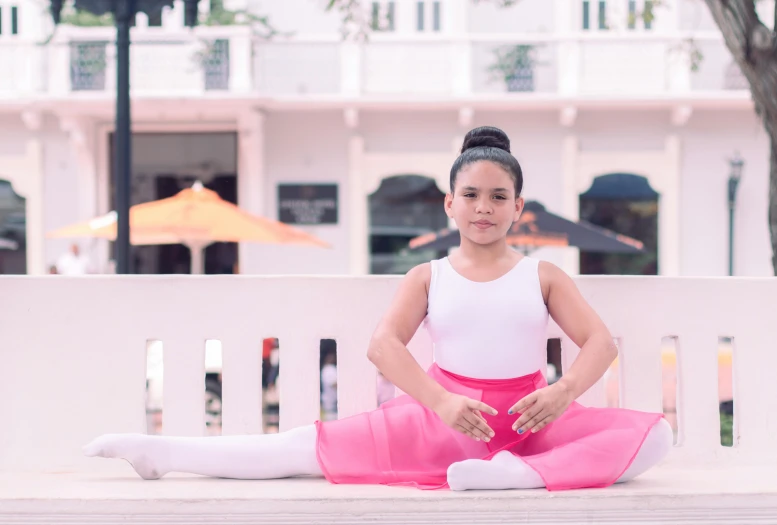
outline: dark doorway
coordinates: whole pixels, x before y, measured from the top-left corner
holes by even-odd
[[[145,250],[156,250],[157,274],[164,274],[191,273],[191,252],[185,245],[177,244],[176,245],[144,246],[133,247],[133,252]],[[213,243],[205,249],[205,274],[231,274],[237,261],[238,251],[238,243]],[[156,178],[157,199],[172,197],[180,191],[191,186],[194,182],[194,178],[166,175],[161,175]],[[207,188],[214,191],[224,200],[237,205],[237,178],[233,175],[221,175],[213,178],[211,182],[203,185]],[[136,273],[144,273],[141,268],[137,268]]]
[[[26,247],[26,200],[15,192],[9,181],[0,179],[0,274],[27,274]]]
[[[196,133],[156,134],[132,134],[145,140],[140,143],[147,147],[150,139],[162,145],[154,153],[159,162],[170,167],[165,170],[140,169],[135,165],[142,152],[135,148],[133,155],[131,190],[131,205],[172,197],[182,190],[191,187],[198,179],[207,188],[214,191],[225,201],[237,204],[237,173],[199,173],[202,169],[186,157],[204,143],[209,143],[216,138],[223,142],[224,136],[231,137],[235,147],[228,151],[229,159],[234,162],[237,154],[237,142],[235,133]],[[191,272],[191,251],[183,244],[169,245],[131,246],[132,273],[145,274],[187,274]],[[205,274],[234,273],[238,257],[238,243],[213,243],[205,249]],[[109,154],[110,164],[109,191],[111,209],[115,209],[114,158],[114,143],[112,133],[109,137]],[[212,165],[230,164],[222,158],[213,159]],[[112,258],[114,248],[111,242],[110,254]],[[218,155],[224,156],[222,147]],[[201,162],[205,166],[211,162]]]
[[[371,273],[376,274],[404,274],[416,265],[436,258],[441,255],[435,251],[407,253],[409,241],[417,236],[448,227],[448,218],[444,210],[444,193],[438,188],[434,179],[417,175],[399,175],[385,178],[376,192],[369,196]]]
[[[645,177],[629,174],[617,173],[597,177],[589,190],[580,195],[580,219],[613,231],[636,239],[644,243],[645,252],[638,254],[616,254],[580,252],[580,274],[638,275],[658,275],[658,264],[658,206],[659,194],[653,190]]]

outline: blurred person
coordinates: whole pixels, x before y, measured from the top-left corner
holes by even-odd
[[[91,272],[91,267],[89,259],[85,254],[82,254],[78,245],[74,243],[70,247],[70,249],[60,256],[56,263],[57,274],[69,276],[85,275]]]
[[[84,447],[84,455],[127,459],[143,479],[157,479],[171,471],[225,478],[264,479],[319,475],[334,483],[395,484],[459,490],[545,488],[555,490],[608,486],[633,479],[660,462],[673,447],[672,431],[662,414],[616,408],[588,408],[574,401],[600,379],[618,354],[611,334],[566,273],[550,263],[519,254],[506,244],[507,232],[523,211],[523,174],[505,133],[494,127],[481,127],[470,131],[450,172],[450,191],[445,198],[445,212],[457,223],[461,236],[460,249],[447,257],[416,266],[405,276],[390,307],[374,332],[366,354],[387,380],[406,393],[371,411],[338,420],[321,422],[273,435],[176,437],[118,434],[102,435]],[[568,371],[550,386],[546,381],[547,327],[550,317],[581,350]],[[414,359],[406,346],[423,322],[434,342],[434,364],[425,372]]]
[[[337,377],[336,354],[332,352],[326,352],[321,370],[321,398],[322,420],[328,421],[337,419]]]

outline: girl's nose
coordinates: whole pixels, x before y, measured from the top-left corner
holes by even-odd
[[[491,214],[493,209],[488,201],[479,201],[476,207],[476,212],[479,213],[484,213]]]

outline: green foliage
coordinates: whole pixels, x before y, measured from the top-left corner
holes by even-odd
[[[720,431],[721,445],[730,447],[733,446],[733,415],[728,414],[722,411],[720,413]]]
[[[535,54],[536,49],[535,45],[521,44],[512,46],[504,46],[493,50],[497,60],[488,69],[491,73],[500,74],[505,78],[512,76],[521,71],[533,68],[537,62]]]
[[[64,9],[63,10],[60,23],[80,27],[89,27],[114,26],[114,19],[112,13],[107,13],[99,16],[84,10],[78,10],[74,8]]]
[[[225,8],[221,0],[211,0],[210,11],[205,15],[201,16],[199,23],[206,26],[227,26],[242,25],[254,27],[256,33],[265,38],[272,38],[280,33],[271,24],[268,17],[254,14],[246,10],[230,10]]]

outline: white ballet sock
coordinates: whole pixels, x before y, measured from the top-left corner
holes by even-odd
[[[525,489],[545,487],[545,483],[536,471],[535,471],[521,459],[508,451],[501,451],[490,460],[467,460],[455,463],[448,468],[447,475],[447,480],[451,490],[488,490]]]
[[[467,460],[452,464],[447,471],[448,483],[452,490],[497,490],[538,488],[546,486],[539,474],[518,457],[507,451],[501,451],[490,460]],[[650,431],[632,463],[616,483],[628,481],[643,473],[657,464],[666,456],[673,446],[673,434],[670,424],[662,418]]]
[[[158,479],[170,472],[192,473],[205,476],[238,479],[272,479],[299,476],[323,476],[316,457],[316,428],[311,425],[276,434],[203,437],[182,437],[152,436],[140,434],[107,434],[99,437],[83,448],[84,454],[91,457],[121,458],[127,460],[143,479]]]

